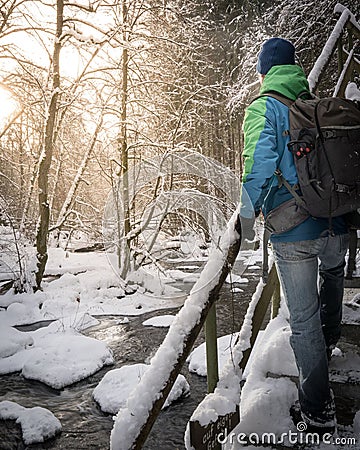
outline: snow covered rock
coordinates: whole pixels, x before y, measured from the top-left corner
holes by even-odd
[[[157,316],[149,319],[143,322],[142,325],[146,326],[161,327],[169,327],[172,323],[175,317],[176,316],[170,315],[160,315],[162,316]]]
[[[11,290],[0,296],[0,306],[6,308],[0,312],[0,323],[2,328],[5,325],[19,325],[33,323],[44,319],[42,312],[38,306],[45,300],[45,294],[39,291],[35,293],[23,293],[15,294],[12,288]]]
[[[32,338],[29,334],[21,332],[12,327],[4,325],[0,329],[0,358],[5,358],[13,355],[19,351],[33,346],[34,342]]]
[[[124,366],[118,369],[109,371],[93,391],[93,396],[104,412],[115,414],[121,409],[125,407],[130,394],[139,382],[149,366],[145,364],[136,364],[128,366]],[[189,385],[183,375],[179,375],[163,407],[164,409],[180,397],[189,395],[190,389]]]
[[[187,360],[189,364],[189,371],[195,373],[200,376],[207,376],[206,357],[206,345],[207,344],[203,343],[192,351]],[[236,340],[236,336],[231,335],[228,335],[217,338],[218,346],[218,358],[219,372],[221,372],[223,367],[227,361],[230,357],[231,353],[231,348],[234,344]]]
[[[354,82],[352,82],[348,84],[345,91],[345,98],[355,101],[360,101],[360,91],[357,86]]]
[[[60,389],[66,386],[86,378],[99,370],[105,365],[113,364],[113,357],[109,348],[101,341],[80,335],[71,329],[66,332],[51,334],[44,336],[43,343],[39,342],[37,347],[33,349],[29,357],[25,362],[22,369],[22,374],[25,378],[38,380],[56,389]]]
[[[21,426],[23,438],[26,445],[29,445],[37,443],[41,443],[54,436],[61,431],[61,422],[55,417],[53,413],[46,409],[41,407],[26,408],[16,403],[9,401],[2,401],[0,404],[0,418],[4,420],[15,420]]]

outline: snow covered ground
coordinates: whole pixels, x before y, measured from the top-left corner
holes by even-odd
[[[43,290],[32,294],[27,293],[15,295],[11,289],[4,295],[0,296],[0,323],[6,323],[10,325],[19,325],[44,320],[54,320],[76,315],[78,318],[87,313],[93,316],[113,314],[118,315],[137,315],[158,309],[179,306],[179,297],[184,299],[184,294],[168,284],[175,279],[157,279],[157,284],[162,286],[162,293],[149,295],[141,285],[134,295],[126,295],[122,281],[112,268],[105,253],[100,252],[88,253],[69,253],[59,248],[57,249],[50,249],[49,262],[45,271],[48,276],[54,275],[58,278],[43,282]],[[147,272],[146,277],[155,279],[155,275]]]
[[[128,317],[142,314],[157,310],[160,314],[144,322],[144,326],[169,327],[175,317],[162,313],[165,308],[179,307],[187,296],[169,284],[174,281],[193,282],[199,278],[199,272],[189,275],[189,270],[198,269],[198,265],[184,266],[184,270],[169,271],[168,277],[159,278],[156,274],[150,271],[138,274],[132,282],[138,284],[136,292],[127,293],[122,282],[114,270],[109,256],[102,252],[80,253],[67,252],[60,248],[49,250],[49,258],[42,292],[15,294],[12,289],[0,296],[0,374],[19,372],[26,378],[40,381],[56,389],[60,389],[86,378],[103,367],[114,363],[114,358],[106,342],[84,336],[82,331],[98,323],[96,316],[107,315],[119,315],[119,323],[129,323]],[[116,386],[118,405],[110,407],[115,414],[121,406],[121,401],[127,398],[129,392],[134,388],[141,377],[130,377],[131,381],[122,384],[122,377],[116,369],[109,372],[93,395],[106,411],[110,409],[106,397],[111,397]],[[18,421],[22,427],[24,440],[28,438],[27,425],[36,416],[33,410],[4,401],[1,408],[3,418],[10,417]],[[40,427],[33,436],[31,442],[41,442],[59,431],[50,420],[49,427]],[[189,387],[185,379],[180,376],[167,405],[180,396],[188,395]],[[43,321],[48,321],[44,326],[32,331],[20,331],[14,327]],[[251,251],[242,258],[242,263],[255,264],[257,259],[251,259]],[[124,366],[122,370],[129,376],[130,371],[140,371],[139,367]],[[51,417],[49,414],[42,414],[40,423]],[[156,287],[151,294],[143,287]],[[238,275],[235,282],[246,282]],[[142,365],[141,376],[148,366]]]
[[[96,315],[120,315],[119,322],[128,323],[127,316],[138,315],[157,310],[179,306],[179,291],[166,285],[172,278],[158,283],[162,288],[162,295],[148,294],[143,287],[138,287],[136,292],[127,295],[120,279],[113,269],[105,253],[72,253],[59,249],[50,249],[50,256],[42,292],[15,294],[12,289],[0,296],[0,374],[19,372],[26,378],[40,381],[58,390],[86,378],[106,365],[112,365],[114,361],[111,351],[105,342],[82,335],[83,330],[98,323]],[[22,425],[23,437],[26,443],[41,442],[59,431],[59,426],[54,426],[49,412],[34,408],[30,409],[6,401],[1,403],[1,418],[15,419]],[[188,386],[185,379],[180,379],[169,403],[179,396],[188,394]],[[29,324],[43,321],[50,321],[47,325],[32,331],[19,331],[13,326]],[[136,385],[136,378],[124,386],[117,382],[118,388],[126,393]],[[158,326],[169,326],[163,323],[167,319],[149,321],[149,325]],[[112,381],[106,388],[112,390],[116,382]],[[37,422],[39,427],[34,430],[32,422]],[[180,270],[178,276],[185,276]],[[152,274],[147,274],[148,282]],[[49,420],[48,426],[42,424]],[[185,297],[182,292],[180,300]]]
[[[185,282],[190,278],[189,273],[177,269],[171,273],[168,279],[161,279],[159,294],[149,294],[141,285],[135,293],[127,294],[104,253],[75,253],[65,252],[61,249],[51,249],[43,292],[14,294],[11,290],[0,297],[0,374],[20,372],[24,377],[40,381],[56,389],[60,389],[87,377],[103,367],[114,363],[113,355],[105,342],[84,336],[82,331],[98,322],[95,316],[108,315],[119,315],[119,323],[129,323],[128,317],[154,311],[159,311],[157,315],[143,322],[144,326],[170,327],[176,316],[164,314],[165,309],[180,306],[185,298],[184,294],[174,289],[169,283],[175,279]],[[279,433],[292,427],[288,409],[296,397],[296,387],[292,377],[298,374],[288,340],[290,332],[284,307],[280,316],[271,323],[261,335],[243,378],[247,380],[241,393],[241,425],[235,431],[239,433],[261,433],[269,431]],[[94,391],[94,398],[104,410],[114,414],[123,407],[128,396],[136,387],[147,368],[146,364],[139,366],[126,366],[108,372]],[[62,426],[51,412],[39,407],[27,408],[5,400],[0,403],[0,418],[13,418],[21,425],[25,443],[41,442],[59,432]],[[360,356],[337,350],[332,361],[331,376],[333,381],[360,383]],[[219,365],[221,371],[231,359],[236,336],[227,335],[219,338]],[[344,319],[345,323],[360,324],[359,295],[354,294],[344,303]],[[206,375],[206,366],[204,345],[194,350],[188,360],[190,369],[201,375]],[[261,251],[256,254],[243,251],[240,257],[242,265],[257,273],[260,267]],[[241,272],[228,277],[227,282],[233,282],[233,292],[245,290],[248,282]],[[173,399],[189,394],[189,387],[185,379],[180,378],[173,391]],[[45,326],[34,331],[19,331],[14,327],[45,320],[52,321]],[[351,428],[341,431],[350,435],[360,423],[358,419]],[[150,272],[146,272],[147,282],[151,285],[156,278]]]

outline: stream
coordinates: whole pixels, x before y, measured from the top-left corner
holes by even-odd
[[[164,314],[176,314],[179,309],[167,309],[136,316],[128,316],[130,323],[118,324],[120,316],[96,316],[100,323],[84,331],[85,335],[105,341],[114,353],[115,364],[104,368],[86,379],[60,390],[53,389],[40,382],[27,380],[18,373],[0,376],[0,400],[8,400],[16,402],[25,407],[41,406],[52,411],[62,424],[62,431],[60,435],[42,444],[27,446],[22,442],[20,426],[13,421],[0,421],[0,450],[44,449],[85,450],[109,450],[110,435],[113,424],[112,415],[103,413],[92,397],[92,392],[107,371],[126,365],[149,362],[166,335],[168,328],[146,327],[141,324],[149,318]],[[165,410],[161,412],[143,448],[147,450],[184,450],[184,434],[187,422],[194,410],[207,392],[206,378],[189,372],[187,363],[181,371],[190,385],[190,397],[180,399]],[[259,274],[249,269],[249,273],[243,274],[250,282],[240,285],[243,292],[232,293],[230,286],[225,284],[220,295],[217,308],[218,336],[226,335],[239,330],[250,299],[257,285]],[[16,327],[20,330],[25,331],[34,330],[37,325]],[[203,330],[197,339],[196,346],[205,341]]]

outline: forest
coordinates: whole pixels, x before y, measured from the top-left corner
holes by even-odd
[[[215,237],[236,206],[242,167],[241,125],[244,109],[257,91],[256,58],[262,42],[268,37],[279,36],[290,39],[296,45],[298,61],[308,74],[336,21],[333,11],[336,3],[328,0],[310,1],[208,0],[91,0],[57,1],[0,0],[0,172],[1,280],[13,280],[16,293],[41,289],[50,247],[71,248],[75,240],[77,247],[116,249],[121,279],[141,266],[158,263],[169,248],[168,241],[180,235],[200,237],[206,243]],[[336,81],[336,66],[325,78],[319,93],[331,92]],[[357,17],[360,7],[357,2],[343,1]]]

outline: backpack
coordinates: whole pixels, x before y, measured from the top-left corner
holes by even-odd
[[[261,95],[273,97],[289,107],[290,137],[288,148],[293,155],[301,192],[300,203],[314,217],[330,218],[346,214],[360,208],[360,110],[357,102],[337,97],[303,99],[300,97],[294,101],[274,91],[270,91]],[[280,182],[284,184],[299,204],[299,196],[295,193],[295,189],[288,184],[278,169],[275,173],[278,177]]]

